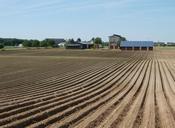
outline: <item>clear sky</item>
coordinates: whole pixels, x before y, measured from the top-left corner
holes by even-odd
[[[129,40],[142,40],[165,41],[175,41],[175,0],[0,0],[0,37],[20,38],[37,39],[42,39],[50,37],[63,38],[75,38],[75,39],[79,37],[83,40],[88,40],[92,38],[97,36],[101,37],[106,41],[110,35],[114,34],[119,34],[126,37]]]

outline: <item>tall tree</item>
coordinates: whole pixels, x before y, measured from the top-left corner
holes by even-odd
[[[55,41],[50,39],[47,39],[46,42],[47,42],[47,46],[52,47],[54,47],[55,43]]]
[[[31,41],[27,40],[24,40],[22,44],[23,44],[24,47],[31,47],[32,45]]]
[[[102,44],[102,39],[99,37],[98,37],[94,39],[94,48],[99,48],[99,45]]]
[[[127,38],[123,37],[122,36],[121,41],[126,41],[126,39]]]
[[[72,44],[75,43],[74,39],[69,39],[67,42],[68,44]]]
[[[81,39],[79,37],[76,42],[79,43],[81,42]]]
[[[0,44],[0,49],[3,49],[4,47],[4,46],[1,42]]]
[[[40,45],[40,41],[36,40],[32,40],[32,47],[39,47]]]
[[[93,43],[94,44],[95,39],[94,36],[91,40]]]
[[[40,47],[46,47],[44,48],[48,47],[47,41],[45,40],[44,40],[40,42]]]

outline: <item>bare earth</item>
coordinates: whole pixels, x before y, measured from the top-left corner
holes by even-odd
[[[46,127],[55,128],[131,128],[175,128],[175,50],[161,49],[157,49],[154,51],[146,52],[125,52],[105,50],[69,50],[47,49],[23,50],[0,51],[0,128],[42,128]]]

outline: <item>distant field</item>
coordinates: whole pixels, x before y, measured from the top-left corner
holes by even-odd
[[[175,104],[174,100],[175,96],[175,51],[172,50],[156,48],[155,51],[145,52],[124,52],[112,50],[63,50],[58,49],[20,50],[0,51],[0,127],[5,128],[22,128],[26,127],[31,128],[40,128],[44,127],[59,128],[66,128],[70,127],[79,128],[149,128],[175,128]]]
[[[117,52],[119,52],[119,50],[115,51],[117,50],[101,50],[103,49],[97,50],[92,50],[94,49],[88,50],[70,50],[60,49],[54,48],[56,49],[30,49],[14,50],[0,51],[0,56],[58,56],[56,57],[60,56],[75,57],[115,57]]]
[[[175,50],[175,47],[171,47],[165,46],[167,47],[155,47],[155,49],[168,50]]]

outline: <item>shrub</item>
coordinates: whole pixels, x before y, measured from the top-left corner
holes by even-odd
[[[4,47],[4,45],[2,44],[0,44],[0,49],[3,49]]]

